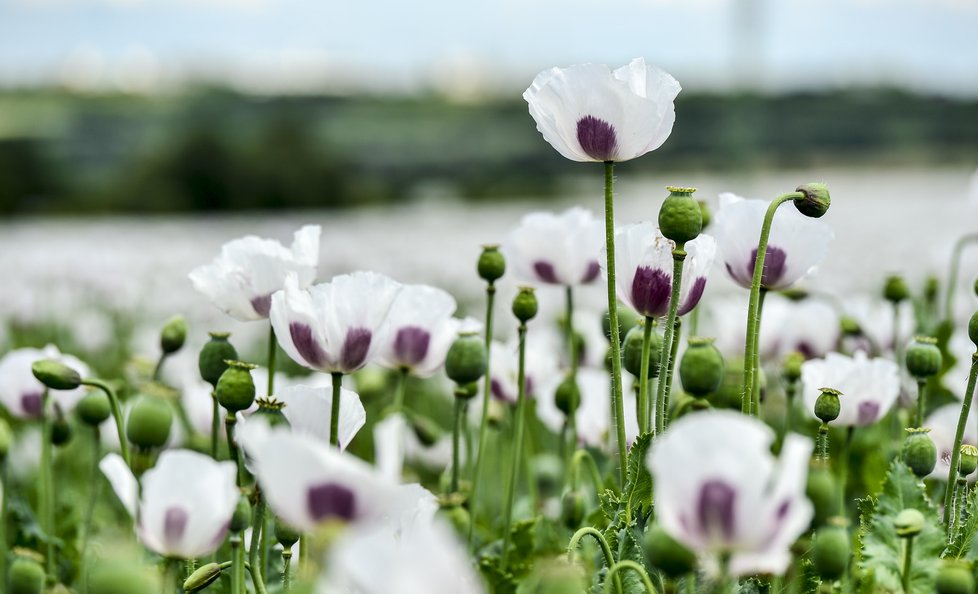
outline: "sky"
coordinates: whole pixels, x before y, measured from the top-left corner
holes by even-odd
[[[351,0],[0,0],[0,88],[61,85],[80,90],[116,89],[133,92],[156,92],[191,82],[215,82],[258,93],[334,91],[400,92],[435,89],[462,98],[523,88],[542,69],[582,62],[602,62],[616,67],[639,55],[671,72],[689,89],[755,88],[768,91],[890,84],[928,93],[978,97],[978,0]]]

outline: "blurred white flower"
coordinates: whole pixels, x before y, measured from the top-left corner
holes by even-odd
[[[813,418],[815,403],[823,386],[841,391],[841,410],[837,419],[831,425],[847,427],[868,425],[874,423],[887,414],[896,401],[900,391],[899,366],[894,362],[883,357],[870,358],[862,351],[858,351],[851,357],[833,352],[828,353],[825,358],[806,361],[802,366],[803,396],[807,413]]]
[[[527,397],[534,398],[542,387],[555,380],[559,375],[559,367],[557,353],[546,333],[532,331],[527,333],[525,363],[525,385]],[[519,348],[518,339],[514,338],[504,343],[493,341],[490,345],[490,387],[492,396],[499,400],[510,403],[516,403],[518,398],[518,378]]]
[[[219,308],[235,318],[244,321],[268,318],[272,294],[282,289],[287,274],[295,274],[299,287],[307,287],[315,280],[319,257],[320,225],[307,225],[295,232],[291,248],[285,248],[279,241],[251,236],[236,239],[224,245],[219,256],[211,263],[195,269],[188,275],[195,289],[207,297]]]
[[[784,574],[791,560],[790,546],[807,529],[814,510],[804,492],[812,444],[809,439],[790,433],[785,439],[780,458],[775,458],[770,451],[775,435],[763,422],[732,411],[704,411],[680,417],[653,445],[647,462],[655,481],[655,508],[660,525],[673,537],[698,554],[712,559],[729,554],[730,570],[735,576],[759,573]]]
[[[930,429],[928,435],[935,444],[937,451],[937,462],[934,469],[927,478],[939,479],[946,482],[950,469],[950,460],[961,410],[961,404],[947,404],[933,411],[925,420],[923,424],[924,428]],[[969,412],[969,416],[966,422],[962,443],[978,446],[978,414],[974,405]],[[974,481],[978,473],[972,473],[969,477],[971,481]]]
[[[834,237],[833,231],[824,221],[804,216],[791,205],[785,205],[778,209],[772,223],[761,280],[762,287],[777,290],[789,287],[801,279],[815,272],[818,265],[826,256],[829,244]],[[730,193],[721,193],[720,198],[720,207],[711,226],[717,241],[720,256],[730,277],[745,289],[751,287],[760,233],[769,202],[761,200],[748,200]]]
[[[530,113],[544,139],[566,158],[582,162],[625,161],[636,158],[661,146],[671,133],[675,118],[674,100],[681,88],[678,82],[666,72],[645,62],[643,58],[636,58],[627,65],[612,71],[606,65],[582,64],[562,69],[556,67],[539,73],[523,95],[528,104]]]
[[[236,484],[236,468],[233,462],[217,462],[208,456],[187,450],[170,450],[162,453],[155,466],[143,474],[141,490],[136,479],[120,456],[111,452],[100,461],[100,468],[109,481],[124,507],[138,524],[136,529],[140,540],[147,548],[165,557],[195,559],[214,553],[224,540],[239,497],[239,491]]]
[[[867,295],[854,295],[843,300],[843,308],[846,314],[858,323],[862,332],[871,342],[871,347],[883,353],[892,351],[895,345],[906,343],[913,336],[916,324],[912,303],[908,300],[903,301],[897,307],[898,327],[899,335],[896,339],[900,342],[894,341],[894,305],[880,299],[875,299]]]
[[[74,356],[62,354],[55,345],[47,345],[43,349],[25,348],[10,351],[0,359],[0,401],[12,416],[23,419],[39,419],[42,415],[43,395],[47,387],[34,377],[31,367],[34,362],[44,359],[55,359],[75,370],[84,378],[90,374],[88,366]],[[85,394],[88,388],[82,386],[73,390],[65,390],[51,391],[50,400],[59,404],[64,412],[70,411]]]
[[[387,331],[388,313],[402,286],[384,275],[372,272],[356,272],[335,277],[328,283],[315,285],[306,290],[300,288],[297,275],[290,273],[286,278],[285,289],[272,295],[270,319],[280,346],[295,362],[312,369],[327,372],[349,373],[357,370],[373,360],[384,341],[383,333]]]
[[[375,464],[381,475],[393,482],[401,481],[405,463],[413,462],[434,470],[442,471],[450,466],[452,459],[452,443],[450,434],[443,435],[433,444],[429,446],[423,444],[406,418],[401,414],[395,412],[374,425]],[[466,451],[462,443],[460,451]]]
[[[956,359],[954,366],[947,371],[942,378],[946,386],[960,401],[964,399],[969,379],[972,360],[972,356],[976,351],[976,347],[968,337],[966,332],[960,332],[953,333],[948,343],[948,348],[950,352]]]
[[[292,385],[276,391],[276,398],[285,405],[282,411],[294,433],[310,435],[325,444],[329,443],[331,421],[332,385],[318,386]],[[344,451],[354,437],[364,425],[366,421],[366,413],[357,392],[340,387],[340,417],[338,421],[338,448]]]
[[[525,215],[518,226],[507,235],[502,248],[517,280],[523,282],[559,285],[570,287],[590,283],[597,279],[600,273],[600,251],[604,241],[603,222],[596,219],[590,211],[579,207],[574,207],[562,213],[536,212]]]

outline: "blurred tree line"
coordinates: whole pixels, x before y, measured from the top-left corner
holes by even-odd
[[[0,93],[0,213],[149,212],[344,207],[418,198],[440,192],[475,200],[554,194],[563,175],[580,171],[547,146],[537,132],[522,100],[489,100],[476,104],[459,104],[437,97],[254,97],[210,88],[183,94],[154,97],[72,95],[50,90]],[[978,101],[918,96],[886,89],[774,96],[681,94],[677,102],[678,119],[672,137],[652,158],[636,161],[631,170],[776,168],[821,165],[978,163]]]

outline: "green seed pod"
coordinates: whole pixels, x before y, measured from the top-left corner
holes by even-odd
[[[691,337],[688,341],[688,346],[681,359],[679,367],[679,373],[683,388],[688,393],[697,397],[704,397],[716,391],[720,386],[724,378],[725,365],[722,355],[713,343],[713,339],[696,337]]]
[[[248,409],[254,403],[256,391],[251,372],[256,366],[251,364],[227,360],[228,367],[219,379],[215,388],[215,393],[219,403],[223,407],[231,414]]]
[[[703,227],[702,211],[699,204],[692,196],[696,188],[670,186],[665,189],[670,192],[660,208],[658,216],[658,225],[663,236],[681,246],[699,235]]]
[[[648,564],[652,567],[658,569],[669,577],[674,579],[689,573],[696,567],[696,557],[694,553],[673,538],[656,523],[648,529],[643,540],[643,547]]]
[[[848,316],[843,316],[840,320],[840,330],[843,336],[858,336],[862,335],[862,330],[857,320]]]
[[[896,305],[910,297],[910,290],[903,277],[896,275],[891,275],[886,280],[883,291],[883,295],[886,300]]]
[[[625,335],[621,353],[624,368],[635,378],[639,378],[641,374],[642,355],[644,336],[645,319],[639,319],[636,324]],[[653,378],[658,376],[659,364],[662,345],[662,338],[654,329],[650,335],[650,345],[648,371],[647,377]]]
[[[700,208],[701,217],[702,221],[702,229],[705,230],[709,225],[712,219],[712,215],[711,210],[708,204],[705,200],[697,200],[698,204]]]
[[[565,416],[569,417],[575,413],[580,403],[580,390],[575,378],[572,375],[568,374],[557,387],[555,394],[555,405]]]
[[[185,581],[183,586],[185,594],[190,594],[202,590],[211,584],[219,578],[222,572],[220,565],[212,562],[202,566],[192,573]]]
[[[66,444],[71,440],[73,432],[69,422],[59,407],[56,407],[56,413],[51,425],[51,443],[56,446],[62,446]]]
[[[9,590],[10,594],[41,594],[44,585],[45,573],[40,564],[33,560],[25,558],[17,558],[11,564],[8,571],[9,575]]]
[[[815,218],[819,218],[825,214],[829,208],[831,203],[830,195],[827,186],[823,183],[811,182],[798,187],[796,190],[804,195],[793,200],[794,204],[798,211],[808,217]]]
[[[53,359],[43,359],[34,362],[32,365],[32,372],[36,379],[49,388],[55,390],[72,390],[78,388],[81,384],[82,379],[77,371],[57,360]]]
[[[837,512],[838,504],[838,486],[832,472],[825,464],[817,463],[809,471],[806,484],[806,495],[813,505],[814,511],[812,522],[813,527],[823,526]]]
[[[455,398],[466,401],[472,400],[479,394],[477,381],[465,384],[457,384],[454,393]]]
[[[445,366],[445,373],[448,378],[457,384],[468,384],[476,382],[483,377],[486,371],[488,358],[484,341],[474,333],[463,333],[458,336],[449,349],[446,355]]]
[[[743,378],[743,359],[734,359],[726,362],[726,367],[723,380],[719,389],[707,397],[710,404],[716,409],[728,409],[740,411],[741,407]]]
[[[243,494],[239,499],[236,507],[232,516],[229,528],[231,532],[242,532],[252,525],[252,512],[250,502]]]
[[[165,324],[162,329],[160,337],[160,343],[163,353],[167,354],[171,354],[180,350],[186,341],[187,329],[186,321],[183,316],[178,315],[169,319]]]
[[[917,336],[906,349],[905,360],[907,369],[914,378],[923,379],[935,375],[940,371],[942,364],[942,356],[940,350],[937,346],[936,339],[929,337]]]
[[[960,447],[960,452],[958,472],[960,476],[965,477],[975,472],[978,467],[978,448],[969,444],[965,444]]]
[[[796,351],[786,356],[782,364],[781,375],[785,382],[795,382],[800,380],[801,376],[801,367],[805,360],[804,356],[800,353]]]
[[[813,562],[817,573],[825,581],[830,582],[840,579],[845,573],[848,567],[851,551],[849,534],[845,527],[845,520],[841,518],[833,518],[830,524],[819,529],[815,536],[812,554]]]
[[[211,332],[209,341],[204,345],[199,354],[198,364],[201,377],[214,387],[228,366],[226,360],[237,360],[238,356],[235,348],[228,340],[230,334]]]
[[[100,390],[90,392],[83,397],[78,403],[75,408],[75,413],[82,422],[92,427],[96,427],[109,418],[111,414],[111,408],[108,396]]]
[[[561,502],[561,513],[560,517],[563,524],[570,530],[575,530],[579,527],[585,516],[586,510],[586,501],[584,496],[580,491],[574,490],[569,490],[562,495]]]
[[[274,427],[279,426],[290,426],[289,422],[283,412],[286,404],[272,397],[270,398],[259,398],[255,400],[259,408],[253,414],[261,417],[268,421],[269,425]]]
[[[284,522],[279,519],[276,519],[275,524],[275,538],[283,547],[287,549],[292,547],[301,537],[301,533]]]
[[[946,559],[942,562],[937,578],[935,586],[937,594],[973,594],[975,590],[975,581],[971,566],[965,561]]]
[[[911,538],[917,535],[923,530],[925,523],[925,518],[921,512],[913,508],[907,508],[898,513],[894,521],[894,525],[897,535],[902,538]]]
[[[816,417],[825,423],[829,423],[837,418],[841,411],[840,397],[842,393],[836,389],[820,387],[820,393],[816,400],[814,411]]]
[[[972,316],[969,321],[968,330],[968,334],[970,339],[974,345],[978,348],[978,310]]]
[[[143,448],[158,448],[164,446],[169,438],[173,419],[173,412],[168,402],[161,398],[147,395],[140,395],[134,402],[129,412],[126,424],[126,432],[128,440],[136,446]]]
[[[12,434],[8,423],[4,418],[0,417],[0,464],[4,463],[9,452],[12,441]],[[2,580],[2,576],[0,576],[0,580]]]
[[[912,428],[907,430],[908,434],[903,443],[901,450],[901,458],[917,477],[924,478],[932,472],[936,464],[937,458],[936,446],[928,434],[931,429]]]
[[[512,304],[512,312],[519,321],[524,324],[536,316],[538,309],[538,302],[533,288],[529,287],[521,287]]]
[[[483,250],[478,260],[477,269],[479,277],[491,285],[505,274],[506,265],[505,258],[499,250],[499,245],[483,245]]]

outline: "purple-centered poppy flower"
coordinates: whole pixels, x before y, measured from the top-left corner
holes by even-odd
[[[503,249],[518,281],[542,284],[574,286],[592,283],[601,276],[599,259],[604,241],[603,222],[596,219],[590,211],[579,207],[574,207],[562,213],[536,212],[524,216],[519,225],[508,234],[503,244]]]

